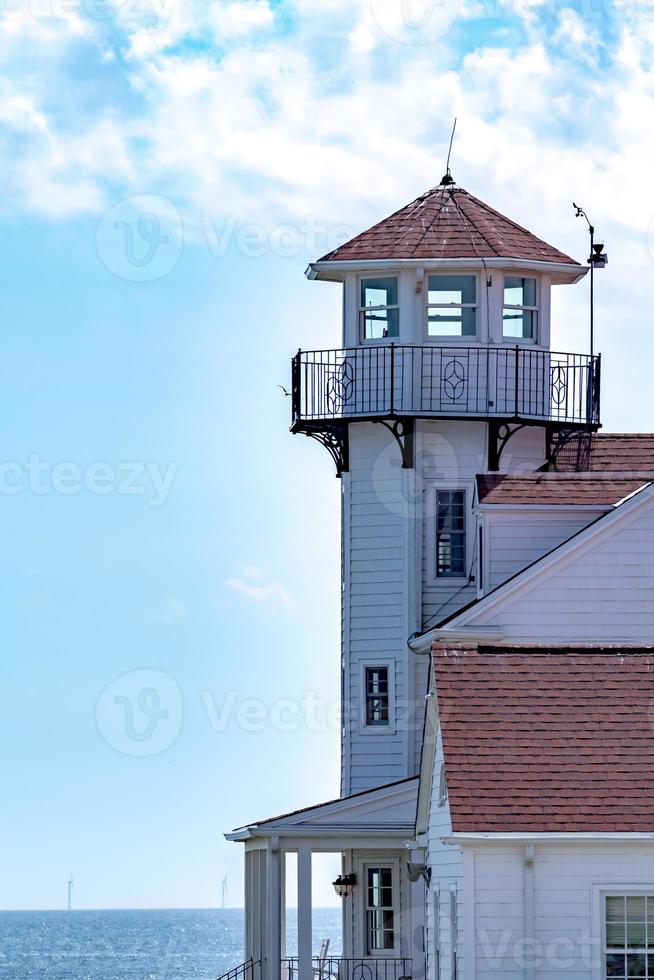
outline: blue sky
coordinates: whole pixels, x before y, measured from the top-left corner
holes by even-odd
[[[3,534],[0,598],[4,642],[0,671],[0,908],[61,907],[71,872],[78,907],[216,905],[221,877],[228,874],[232,902],[240,904],[241,849],[222,840],[222,831],[251,819],[328,798],[338,790],[338,735],[324,714],[339,698],[339,490],[327,454],[310,441],[288,435],[289,356],[297,349],[339,344],[339,287],[304,280],[306,262],[439,182],[454,114],[459,118],[452,168],[459,183],[560,247],[584,259],[587,239],[570,201],[583,203],[607,242],[611,264],[598,280],[598,345],[604,354],[604,420],[608,430],[654,429],[650,390],[654,117],[654,20],[647,3],[466,0],[401,4],[395,0],[303,0],[190,3],[179,0],[27,0],[0,18],[0,211],[3,282],[0,372],[0,506]],[[557,291],[553,346],[582,352],[587,346],[586,285]],[[125,710],[135,687],[148,693],[131,720],[138,737],[166,709],[155,740],[124,739]]]

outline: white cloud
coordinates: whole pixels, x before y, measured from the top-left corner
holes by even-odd
[[[233,577],[226,580],[225,587],[229,592],[258,606],[269,611],[294,612],[295,605],[284,585],[278,581],[266,581],[259,569],[249,566],[240,577]]]
[[[188,617],[188,610],[184,603],[176,596],[170,596],[160,610],[149,615],[149,618],[154,621],[166,625],[171,625]]]

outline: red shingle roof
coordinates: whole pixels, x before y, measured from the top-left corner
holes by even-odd
[[[559,472],[579,471],[654,472],[654,433],[581,433],[566,445],[554,464],[547,468]]]
[[[642,478],[627,478],[594,476],[564,477],[549,473],[541,473],[532,475],[516,476],[504,474],[477,475],[477,490],[479,502],[485,504],[550,505],[587,505],[608,506],[616,504],[626,496],[640,488],[646,481]]]
[[[323,257],[321,262],[387,259],[425,259],[490,258],[500,257],[579,265],[574,259],[536,237],[530,232],[493,209],[461,188],[439,187],[425,193],[414,201]]]
[[[435,645],[433,651],[452,825],[454,832],[654,832],[654,648],[602,648],[598,647],[534,648],[467,647]]]

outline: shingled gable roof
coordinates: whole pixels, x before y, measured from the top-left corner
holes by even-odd
[[[537,576],[545,576],[555,567],[576,559],[580,551],[593,546],[599,534],[608,533],[623,520],[628,520],[641,508],[649,506],[654,496],[654,483],[646,482],[635,491],[620,501],[618,505],[604,513],[547,553],[538,558],[481,597],[473,600],[442,619],[429,629],[415,637],[414,641],[426,643],[434,632],[443,628],[454,629],[468,625],[468,617],[473,618],[481,613],[488,613],[490,609],[505,601],[511,601],[516,592],[524,586],[532,583]]]
[[[579,833],[654,832],[654,731],[651,706],[654,701],[654,649],[591,646],[546,647],[434,645],[433,658],[453,833],[491,833],[538,832]]]
[[[601,432],[593,434],[580,433],[569,442],[553,464],[548,464],[546,470],[553,472],[654,473],[654,433],[616,433]]]
[[[319,263],[397,259],[431,259],[436,260],[466,258],[480,259],[509,258],[577,266],[580,272],[585,268],[569,256],[538,238],[530,232],[461,188],[440,186],[425,193],[412,202],[323,257]]]
[[[644,477],[624,478],[599,474],[562,475],[550,473],[540,473],[519,476],[498,473],[477,475],[477,495],[481,505],[557,506],[580,506],[609,507],[618,504],[621,500],[641,487],[647,482]]]

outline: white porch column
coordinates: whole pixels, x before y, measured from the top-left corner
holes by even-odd
[[[313,980],[312,967],[312,853],[309,845],[300,845],[298,849],[297,871],[298,877],[298,980]]]
[[[282,875],[281,871],[282,855],[280,851],[279,838],[274,836],[267,843],[267,884],[266,907],[266,931],[267,943],[265,973],[266,980],[280,980],[281,976],[282,937]]]

